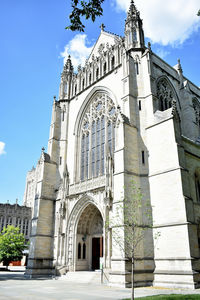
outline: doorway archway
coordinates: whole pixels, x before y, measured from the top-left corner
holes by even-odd
[[[102,216],[100,212],[96,206],[90,203],[82,212],[79,218],[77,226],[76,235],[76,261],[75,268],[78,272],[78,270],[95,270],[100,268],[100,258],[103,257],[103,221]]]

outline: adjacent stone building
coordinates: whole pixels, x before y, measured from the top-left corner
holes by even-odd
[[[16,204],[5,203],[0,203],[0,233],[3,229],[3,228],[9,226],[7,225],[12,225],[20,228],[20,232],[24,234],[26,240],[28,241],[29,239],[31,228],[31,209],[30,207],[22,206],[19,205],[16,199]]]
[[[99,37],[84,67],[75,74],[69,57],[63,69],[58,100],[54,99],[47,154],[43,150],[35,170],[29,173],[35,183],[33,198],[27,201],[34,201],[34,210],[32,222],[32,230],[27,274],[33,276],[54,274],[55,268],[72,271],[98,269],[101,256],[110,283],[126,285],[130,282],[130,264],[124,252],[115,241],[115,235],[120,231],[122,241],[126,242],[126,231],[123,225],[123,219],[127,212],[123,207],[124,199],[130,199],[129,183],[133,180],[140,189],[144,199],[149,199],[152,209],[153,229],[148,229],[136,252],[135,265],[135,282],[137,286],[152,285],[169,286],[193,288],[199,286],[200,258],[200,100],[200,89],[184,76],[180,62],[173,68],[153,52],[150,44],[146,48],[140,15],[132,0],[125,24],[125,37],[106,32],[103,25]],[[121,207],[121,224],[116,229],[109,221],[114,220],[119,207]],[[157,232],[161,233],[159,239],[155,242],[153,235]],[[111,225],[106,231],[106,221]],[[143,221],[145,225],[145,217],[142,212]]]

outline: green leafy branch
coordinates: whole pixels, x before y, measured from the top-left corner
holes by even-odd
[[[103,13],[102,4],[105,0],[90,0],[86,2],[87,1],[72,0],[72,11],[70,15],[69,14],[70,25],[64,29],[68,29],[72,31],[76,31],[84,32],[85,26],[81,21],[81,17],[85,17],[86,20],[90,19],[94,22],[96,18],[97,17],[102,15]]]

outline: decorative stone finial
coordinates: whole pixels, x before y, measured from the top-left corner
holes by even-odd
[[[181,74],[183,72],[180,60],[180,57],[178,60],[178,70]]]
[[[43,146],[41,150],[42,150],[42,153],[44,153],[45,149]]]
[[[178,61],[177,70],[179,75],[180,81],[180,89],[184,88],[183,77],[183,72],[180,60],[179,58]]]
[[[54,94],[54,98],[53,96],[54,99],[54,102],[56,102],[56,96]]]
[[[100,27],[102,32],[103,30],[104,32],[105,27],[106,26],[102,23]]]
[[[151,47],[151,43],[149,41],[148,44],[148,48],[151,52],[152,51]]]

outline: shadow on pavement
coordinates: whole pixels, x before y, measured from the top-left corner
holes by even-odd
[[[0,281],[15,280],[28,280],[32,281],[41,280],[39,281],[44,280],[50,280],[55,279],[52,277],[45,277],[33,278],[25,277],[24,274],[24,270],[22,271],[23,270],[16,271],[10,270],[2,271],[1,269],[0,274]]]

